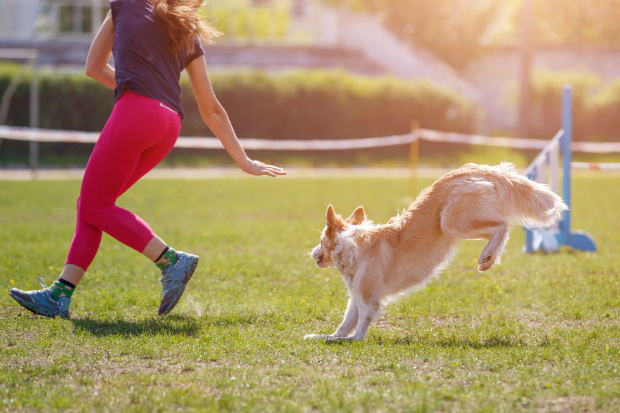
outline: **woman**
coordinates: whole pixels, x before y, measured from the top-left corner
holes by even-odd
[[[72,294],[96,255],[103,231],[152,260],[162,272],[162,300],[158,311],[159,315],[167,314],[178,302],[198,263],[197,256],[172,249],[138,216],[115,205],[117,198],[154,167],[170,152],[180,132],[183,113],[180,103],[180,74],[183,69],[187,71],[202,118],[242,170],[253,175],[285,175],[284,169],[249,159],[239,143],[224,109],[215,97],[208,75],[200,40],[210,42],[215,34],[196,14],[201,0],[111,0],[111,9],[92,43],[86,62],[86,74],[114,90],[115,106],[90,157],[83,180],[77,208],[77,225],[66,263],[58,280],[49,288],[39,279],[43,289],[32,291],[11,290],[10,295],[20,304],[34,313],[49,317],[68,317]],[[115,69],[108,65],[110,55],[114,55]]]

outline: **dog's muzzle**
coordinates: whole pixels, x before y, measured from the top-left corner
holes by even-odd
[[[318,246],[314,248],[311,254],[312,258],[317,261],[316,263],[317,267],[321,268],[325,268],[322,265],[323,259],[324,261],[325,255],[323,254],[319,255],[320,253],[320,245],[318,245]]]

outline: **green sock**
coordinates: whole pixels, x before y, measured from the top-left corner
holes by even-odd
[[[71,298],[71,297],[75,290],[72,288],[59,282],[60,281],[55,281],[53,285],[50,287],[51,291],[52,299],[57,300],[61,298],[67,296],[65,297]]]
[[[178,258],[177,257],[176,252],[177,251],[172,248],[168,247],[159,260],[158,259],[155,263],[160,270],[162,270],[162,271],[176,263]]]

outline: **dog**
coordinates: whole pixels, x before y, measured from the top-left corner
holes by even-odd
[[[545,185],[531,181],[517,172],[513,164],[503,162],[498,166],[489,166],[470,163],[448,173],[422,192],[406,211],[392,218],[384,225],[375,225],[367,219],[363,206],[359,206],[346,220],[336,214],[332,205],[327,206],[326,225],[321,235],[320,243],[310,254],[320,269],[334,266],[339,270],[348,290],[349,298],[343,321],[332,335],[316,334],[306,335],[305,339],[360,341],[364,339],[371,324],[381,318],[384,305],[401,295],[423,284],[448,264],[459,240],[478,239],[488,240],[478,260],[478,271],[483,272],[498,264],[509,236],[509,225],[517,221],[528,228],[552,226],[568,208],[561,198]]]

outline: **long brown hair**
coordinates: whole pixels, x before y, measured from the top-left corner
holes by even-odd
[[[221,34],[208,25],[197,13],[198,8],[202,5],[201,0],[151,0],[156,18],[157,22],[164,31],[170,42],[169,50],[173,53],[179,53],[184,47],[188,54],[192,54],[195,48],[194,35],[200,40],[207,43],[213,43],[213,39]]]

